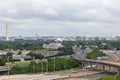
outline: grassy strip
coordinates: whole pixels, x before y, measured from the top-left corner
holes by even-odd
[[[101,78],[98,80],[120,80],[120,76],[106,76],[108,77]]]

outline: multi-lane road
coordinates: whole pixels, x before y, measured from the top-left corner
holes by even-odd
[[[91,49],[87,49],[85,50],[81,50],[78,52],[75,53],[77,54],[73,54],[73,57],[76,59],[85,59],[86,58],[86,54],[92,51]]]
[[[109,55],[109,61],[114,61],[115,62],[120,60],[120,52],[116,51],[108,50],[100,50],[104,52],[102,53],[105,53],[108,57]]]
[[[105,50],[100,50],[104,52],[102,53],[104,53],[110,58],[107,60],[112,61],[116,61],[114,62],[119,61],[120,61],[120,52],[119,51]],[[85,59],[85,58],[87,54],[88,53],[92,51],[93,50],[90,49],[86,50],[81,50],[78,52],[75,53],[77,54],[73,54],[73,57],[76,59]]]

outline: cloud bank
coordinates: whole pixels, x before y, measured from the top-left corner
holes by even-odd
[[[1,27],[0,31],[0,35],[4,35],[5,34],[4,27],[7,22],[9,25],[9,31],[11,36],[16,36],[20,35],[27,36],[33,36],[37,33],[41,36],[79,36],[83,35],[92,36],[100,36],[115,35],[119,35],[120,24],[120,1],[118,0],[0,0],[0,27]]]

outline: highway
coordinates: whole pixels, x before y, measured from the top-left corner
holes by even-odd
[[[100,50],[104,52],[102,53],[105,53],[109,58],[109,60],[107,60],[112,62],[108,64],[111,64],[113,63],[113,65],[115,61],[116,62],[120,61],[120,52],[117,51],[117,52],[110,50]],[[89,80],[96,79],[106,76],[110,75],[111,74],[102,73],[101,74],[93,75],[79,78],[77,79],[85,80],[83,79]],[[90,52],[92,50],[85,50],[83,54],[83,52],[82,49],[81,51],[76,53],[76,54],[73,55],[75,59],[81,59],[81,60],[85,59],[86,53]],[[117,63],[115,63],[115,65],[120,65]]]
[[[120,52],[116,52],[111,50],[100,50],[104,52],[102,53],[104,53],[110,58],[107,60],[111,61],[115,61],[114,62],[120,61]],[[87,53],[91,52],[93,50],[90,49],[88,50],[81,50],[75,54],[71,55],[76,59],[81,59],[81,60],[85,59]]]
[[[120,60],[120,52],[118,53],[119,52],[115,53],[115,51],[107,50],[100,50],[104,52],[102,53],[104,53],[109,57],[109,61],[114,61],[115,62]],[[79,52],[75,52],[77,53],[72,55],[75,59],[81,59],[81,60],[85,59],[87,53],[91,52],[93,50],[90,49],[88,50],[80,50]],[[118,57],[118,55],[119,55],[119,56]]]
[[[102,50],[103,52],[109,56],[109,61],[111,61],[120,62],[120,51],[113,50],[115,51],[111,50]]]
[[[89,49],[87,50],[81,50],[75,54],[71,55],[76,59],[81,59],[81,60],[85,59],[87,53],[91,52],[93,50]]]
[[[119,59],[118,62],[120,62],[120,51],[115,51],[115,53]]]
[[[108,61],[112,61],[110,63],[108,62],[106,61],[106,63],[115,65],[119,66],[119,64],[117,63],[113,63],[116,62],[120,61],[120,52],[116,52],[111,50],[100,50],[103,51],[109,58],[109,60]],[[98,74],[84,77],[78,78],[75,79],[81,80],[91,80],[100,78],[106,76],[110,75],[111,74],[102,73],[100,74]],[[86,54],[92,51],[93,50],[80,50],[80,51],[73,55],[73,56],[75,59],[79,59],[84,60],[86,56]],[[86,70],[85,72],[87,73]],[[71,80],[72,80],[72,78],[70,79]],[[74,80],[74,79],[73,79],[73,80]]]
[[[109,61],[113,61],[116,62],[120,60],[120,56],[119,58],[120,54],[115,52],[116,51],[108,50],[100,50],[104,52],[102,53],[105,53],[108,57],[109,55]],[[118,57],[118,55],[119,55],[119,56]]]
[[[98,64],[96,63],[100,64],[111,65],[111,66],[120,67],[120,63],[118,62],[108,61],[98,60],[94,60],[87,59],[83,60],[78,60],[78,62],[82,62],[80,61],[87,62],[95,63]]]

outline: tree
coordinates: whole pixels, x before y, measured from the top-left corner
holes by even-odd
[[[70,55],[74,54],[72,47],[73,46],[65,46],[62,48],[57,49],[60,51],[63,51],[55,55],[58,56]]]
[[[0,66],[6,65],[4,64],[7,62],[5,58],[3,57],[4,58],[0,58]]]
[[[6,55],[6,59],[7,58],[9,57],[9,61],[13,61],[12,57],[14,53],[10,52],[9,51]]]
[[[43,59],[44,57],[45,56],[40,53],[36,54],[35,52],[30,52],[26,55],[33,57],[31,58],[35,57],[35,59]]]

